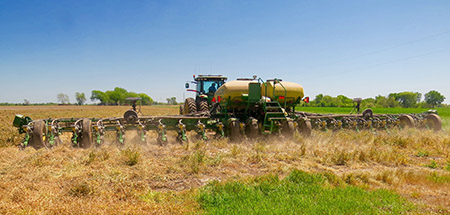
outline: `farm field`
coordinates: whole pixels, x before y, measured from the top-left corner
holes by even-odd
[[[240,143],[230,143],[225,139],[201,141],[191,135],[189,145],[181,145],[175,142],[175,134],[169,135],[169,145],[159,146],[156,142],[156,134],[149,131],[146,144],[129,141],[123,146],[113,143],[112,139],[100,147],[88,149],[74,149],[69,144],[70,135],[63,136],[64,144],[49,150],[43,149],[37,151],[31,148],[21,151],[16,146],[23,139],[12,125],[14,115],[19,113],[35,119],[65,117],[104,117],[121,116],[128,106],[2,106],[0,112],[0,214],[194,214],[261,214],[265,213],[280,214],[298,213],[317,214],[331,213],[358,214],[435,214],[450,213],[450,109],[437,109],[444,123],[444,131],[438,132],[410,129],[371,132],[373,131],[313,131],[312,136],[307,138],[297,135],[292,139],[272,137],[254,141],[245,140]],[[142,112],[147,115],[173,115],[178,113],[178,106],[144,106]],[[352,108],[297,108],[298,111],[322,113],[349,113]],[[421,113],[427,109],[375,109],[373,113]]]

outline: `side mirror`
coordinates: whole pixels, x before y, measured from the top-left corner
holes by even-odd
[[[186,89],[189,88],[189,83],[185,83],[185,87]]]

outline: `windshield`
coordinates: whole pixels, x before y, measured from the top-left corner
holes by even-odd
[[[214,93],[219,87],[223,85],[224,81],[225,80],[210,80],[206,81],[199,81],[197,85],[197,89],[198,93],[205,94],[214,94]]]

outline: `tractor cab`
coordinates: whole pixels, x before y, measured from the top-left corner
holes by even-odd
[[[208,104],[210,104],[215,92],[218,88],[224,84],[227,79],[227,78],[220,75],[200,75],[197,77],[193,76],[196,83],[196,100],[200,99],[207,98],[208,102]],[[207,97],[203,96],[206,95]]]
[[[197,93],[195,98],[187,98],[184,105],[180,106],[180,114],[189,114],[199,112],[209,111],[215,91],[224,84],[227,79],[228,78],[221,75],[199,75],[197,76],[193,75],[194,81],[189,82],[195,84],[195,89],[189,89],[190,86],[188,81],[185,85],[188,91]]]

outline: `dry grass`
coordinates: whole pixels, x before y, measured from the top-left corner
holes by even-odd
[[[50,150],[43,149],[38,151],[31,148],[21,151],[14,147],[21,139],[11,124],[15,113],[21,113],[35,118],[71,116],[76,117],[94,117],[119,116],[129,107],[0,107],[0,145],[5,146],[0,149],[0,214],[83,214],[87,213],[100,214],[108,213],[153,214],[175,214],[198,213],[199,207],[194,197],[195,189],[213,180],[241,179],[250,176],[269,174],[288,175],[294,168],[310,172],[321,172],[336,185],[352,184],[368,189],[385,188],[394,190],[422,207],[421,212],[428,213],[450,213],[450,137],[450,133],[446,131],[440,132],[409,130],[382,132],[356,132],[350,131],[326,132],[314,131],[311,138],[296,136],[292,139],[272,137],[254,141],[244,141],[238,144],[230,143],[226,140],[212,140],[205,142],[195,139],[192,133],[189,147],[175,143],[175,137],[170,138],[171,143],[162,147],[156,144],[156,133],[148,132],[148,141],[144,144],[128,143],[124,146],[107,143],[101,147],[86,150],[71,148],[68,143],[69,136],[64,138],[65,144]],[[179,109],[163,107],[145,107],[142,112],[153,115],[176,114]]]

